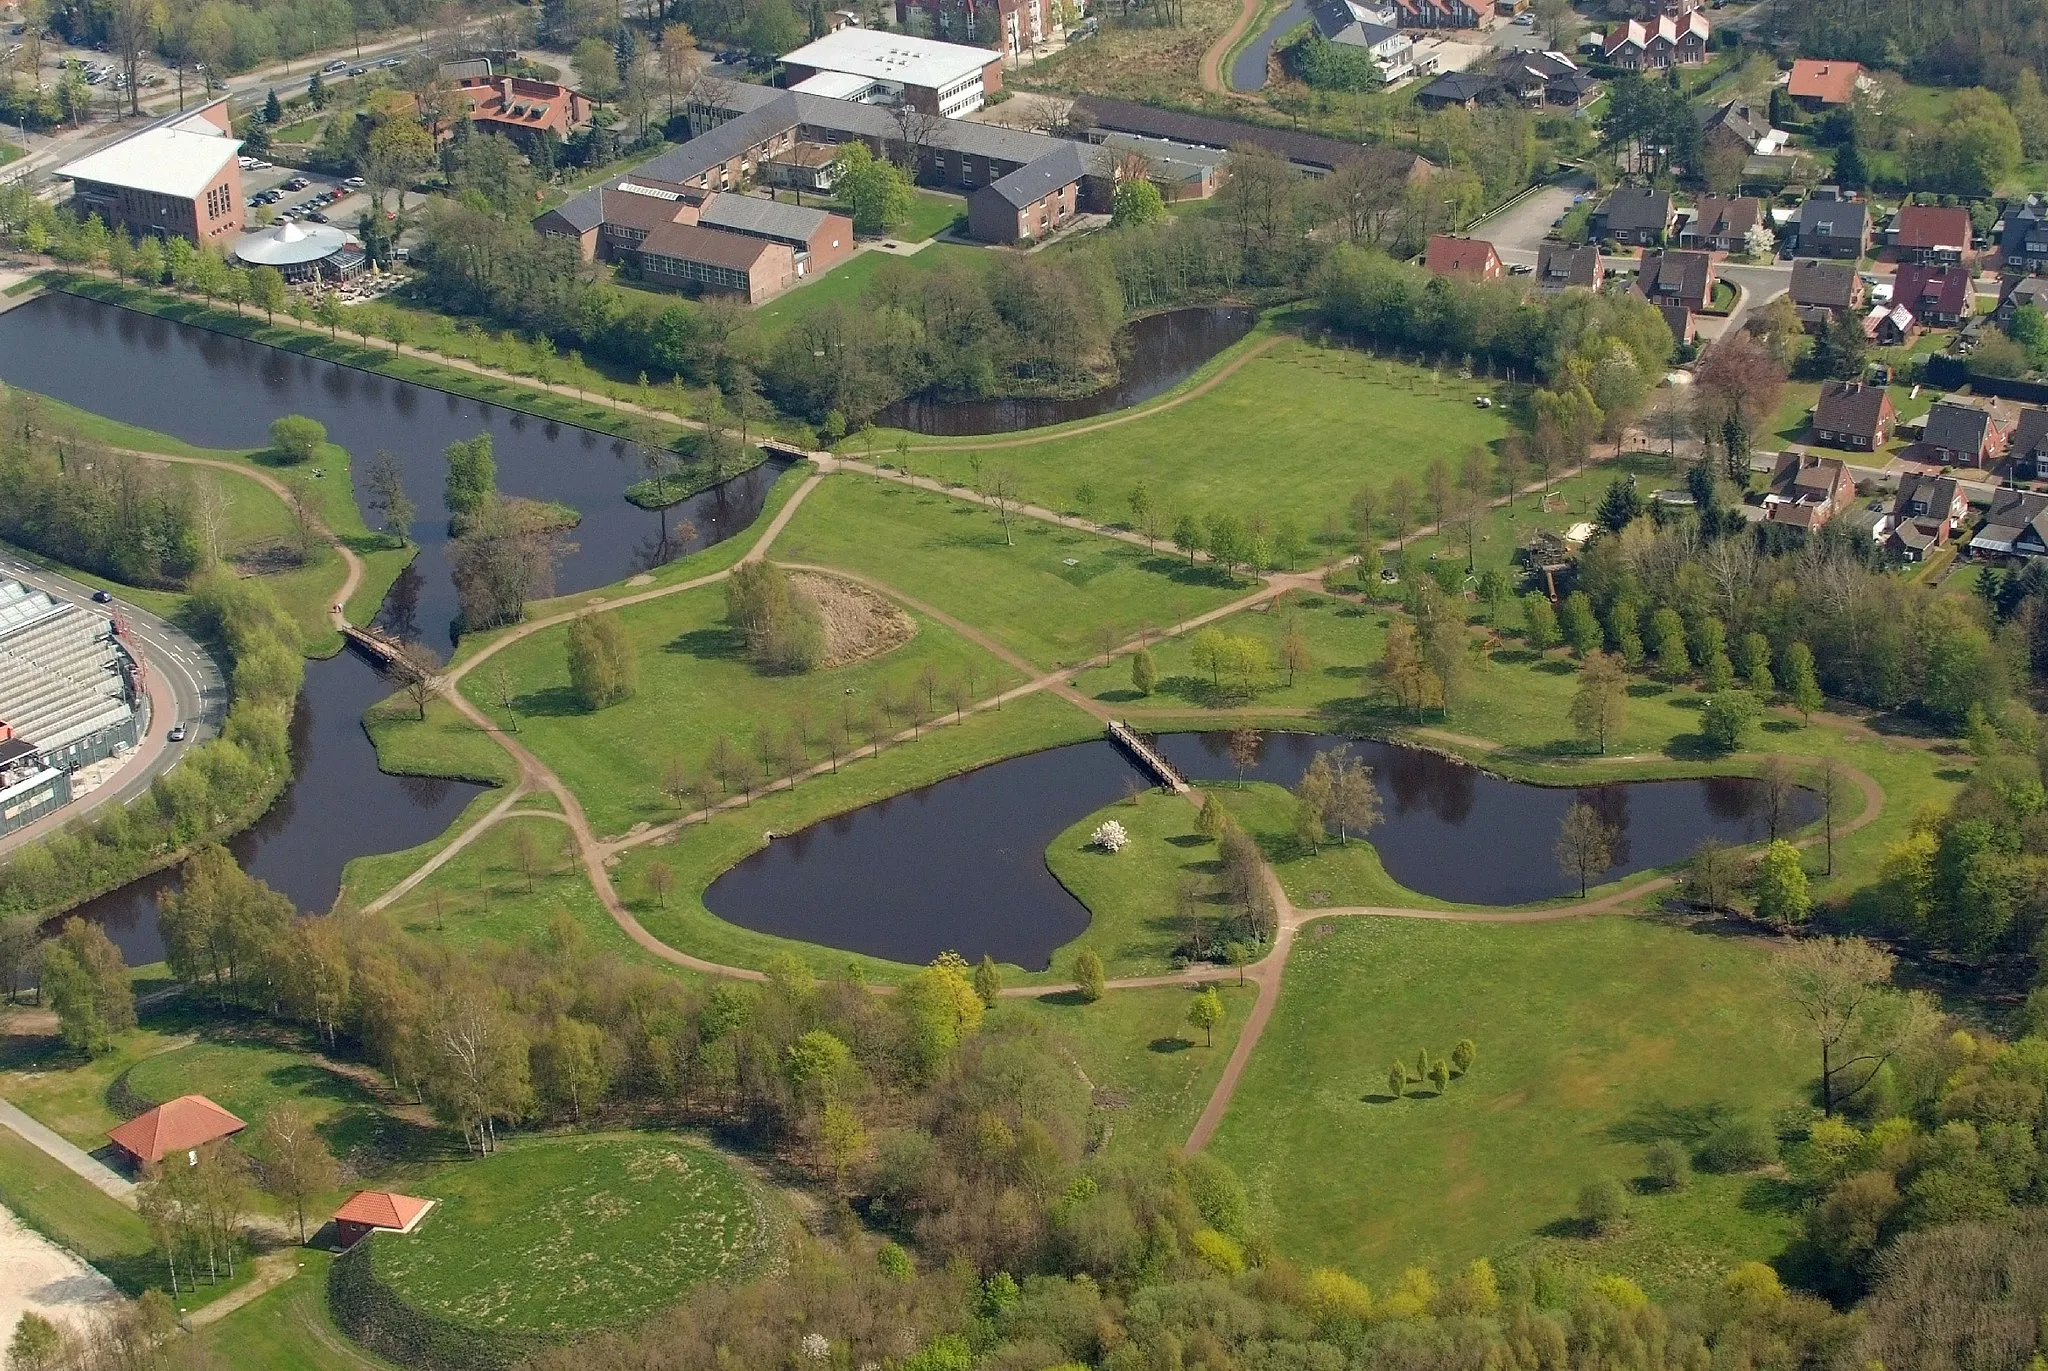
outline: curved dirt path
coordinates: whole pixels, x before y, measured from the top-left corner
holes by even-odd
[[[1248,31],[1257,18],[1262,8],[1262,0],[1241,0],[1240,12],[1230,26],[1202,56],[1199,67],[1199,77],[1202,88],[1212,94],[1230,95],[1221,66],[1231,50]]]

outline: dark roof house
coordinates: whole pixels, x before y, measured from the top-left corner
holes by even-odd
[[[1546,240],[1539,244],[1535,279],[1540,288],[1553,291],[1574,287],[1597,288],[1605,276],[1598,245],[1590,243],[1576,246],[1558,241]]]
[[[1887,442],[1897,419],[1887,389],[1857,381],[1828,381],[1823,383],[1811,423],[1815,441],[1834,447],[1875,452]]]
[[[1647,187],[1622,187],[1614,190],[1592,215],[1591,224],[1597,234],[1622,242],[1643,246],[1659,246],[1672,223],[1673,209],[1670,194]]]
[[[1933,406],[1927,414],[1921,442],[1934,450],[1944,463],[1989,467],[2003,453],[2014,426],[2014,416],[1999,400],[1991,399],[1972,404],[1945,398]]]
[[[1705,308],[1711,298],[1714,284],[1714,271],[1711,257],[1705,252],[1681,250],[1645,252],[1638,274],[1636,288],[1645,298],[1661,307],[1679,305],[1696,312]]]
[[[2048,496],[2011,488],[2000,488],[1994,495],[1983,525],[1969,545],[1976,552],[2022,556],[2048,556]]]
[[[1781,453],[1765,501],[1765,521],[1807,531],[1818,529],[1854,501],[1854,482],[1843,459],[1794,450]]]
[[[1746,250],[1749,235],[1763,220],[1763,203],[1755,197],[1724,197],[1710,195],[1701,197],[1691,216],[1681,225],[1679,239],[1681,246],[1731,252]]]
[[[1921,324],[1956,326],[1970,316],[1974,309],[1972,279],[1968,269],[1959,265],[1940,266],[1908,265],[1899,267],[1895,275],[1892,300],[1894,305],[1907,308]]]

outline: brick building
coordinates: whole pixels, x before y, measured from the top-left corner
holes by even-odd
[[[97,214],[107,225],[139,234],[183,237],[197,244],[225,243],[240,235],[244,226],[244,202],[238,157],[241,141],[232,136],[226,96],[196,110],[164,118],[104,148],[57,168],[57,175],[73,181],[72,208],[80,214]]]

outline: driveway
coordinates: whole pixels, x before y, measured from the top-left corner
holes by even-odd
[[[1505,262],[1534,265],[1538,247],[1558,219],[1571,208],[1575,195],[1586,193],[1590,183],[1576,174],[1565,182],[1540,188],[1502,212],[1473,224],[1466,231],[1469,236],[1490,241]]]

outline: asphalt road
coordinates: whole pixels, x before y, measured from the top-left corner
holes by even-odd
[[[97,612],[118,611],[143,655],[149,719],[145,738],[120,772],[91,793],[31,825],[0,838],[0,862],[21,846],[112,802],[127,803],[146,791],[157,776],[177,765],[187,749],[218,733],[228,706],[228,685],[217,663],[194,638],[155,615],[118,599],[112,605],[96,605],[91,599],[93,587],[33,565],[13,549],[0,549],[0,574]],[[183,743],[168,743],[165,734],[179,721],[189,730]]]

